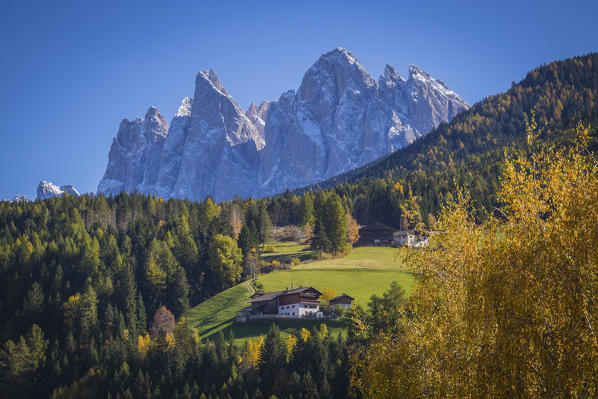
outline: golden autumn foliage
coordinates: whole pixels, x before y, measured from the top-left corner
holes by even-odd
[[[346,212],[346,226],[347,238],[347,242],[352,244],[356,243],[359,239],[359,225],[355,219],[352,216],[350,212]]]
[[[249,340],[247,344],[247,352],[245,355],[244,359],[247,364],[254,367],[258,367],[261,357],[261,353],[265,340],[264,336],[261,335],[255,339]]]
[[[145,357],[149,349],[151,340],[149,334],[147,334],[144,336],[139,335],[138,337],[138,341],[137,348],[142,358]]]
[[[326,324],[322,323],[319,327],[318,335],[321,340],[327,339],[329,335],[329,331],[328,328]]]
[[[165,340],[167,345],[166,348],[168,350],[173,348],[176,344],[176,342],[175,337],[173,333],[169,333],[165,335]]]
[[[320,299],[322,307],[327,307],[329,303],[329,300],[338,296],[337,292],[333,289],[329,288],[326,288],[322,290],[322,295]]]
[[[291,356],[294,350],[297,345],[297,338],[296,336],[291,334],[292,335],[287,336],[286,341],[286,343],[287,353],[289,357]]]
[[[406,260],[419,278],[404,316],[400,318],[395,333],[377,336],[366,348],[353,353],[352,385],[369,398],[488,398],[589,398],[598,395],[598,191],[598,163],[587,149],[588,129],[579,126],[577,145],[567,149],[538,149],[528,158],[506,158],[500,200],[504,205],[482,224],[475,224],[467,200],[462,197],[443,211],[436,228],[440,232],[433,247],[413,252]],[[528,130],[528,142],[534,146],[535,130],[531,124]]]
[[[300,335],[301,339],[304,343],[309,339],[311,335],[310,331],[304,328],[303,327],[300,331]]]

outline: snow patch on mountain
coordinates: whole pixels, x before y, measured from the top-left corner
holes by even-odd
[[[68,185],[58,186],[50,182],[44,180],[39,183],[37,190],[37,200],[43,200],[51,198],[55,196],[59,196],[65,194],[73,195],[79,197],[80,193],[77,191],[73,185]]]

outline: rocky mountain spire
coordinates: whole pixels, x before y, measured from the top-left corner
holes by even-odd
[[[254,102],[251,103],[248,109],[245,114],[250,120],[256,128],[260,134],[260,135],[264,141],[264,133],[265,121],[270,103],[268,101],[264,101],[257,107]]]
[[[165,120],[156,108],[152,106],[147,111],[144,119],[138,118],[133,121],[125,119],[121,122],[117,135],[112,144],[109,155],[109,161],[105,174],[98,187],[98,191],[107,194],[117,194],[123,191],[131,191],[152,192],[153,186],[156,182],[159,165],[160,154],[164,143],[168,135],[169,127]]]

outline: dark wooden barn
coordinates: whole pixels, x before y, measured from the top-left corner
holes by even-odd
[[[397,230],[379,222],[375,222],[366,226],[361,227],[359,231],[360,238],[356,244],[358,246],[390,246],[394,245],[394,239],[393,235]]]

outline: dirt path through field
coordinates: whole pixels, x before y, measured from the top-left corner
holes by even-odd
[[[242,284],[249,290],[250,294],[250,296],[254,294],[255,292],[255,290],[253,286],[250,281],[246,281]]]

